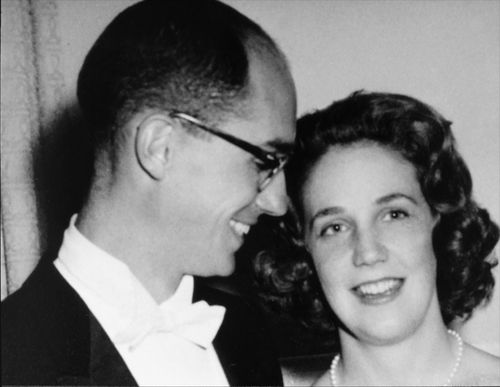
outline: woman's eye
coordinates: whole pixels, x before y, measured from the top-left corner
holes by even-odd
[[[408,217],[409,215],[406,211],[400,210],[391,210],[385,214],[383,218],[384,221],[398,220],[403,219]]]
[[[345,225],[338,223],[334,223],[336,224],[331,224],[326,226],[322,228],[320,232],[320,236],[328,236],[337,234],[346,231],[347,227]]]

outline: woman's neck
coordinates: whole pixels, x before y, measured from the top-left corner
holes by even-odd
[[[358,385],[442,385],[446,383],[456,362],[458,349],[457,339],[448,333],[445,326],[442,322],[438,325],[428,326],[421,326],[414,332],[407,337],[398,342],[385,345],[368,343],[355,338],[344,332],[341,332],[342,355],[335,371],[337,383],[341,384]]]

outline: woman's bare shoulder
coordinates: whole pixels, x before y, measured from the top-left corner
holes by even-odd
[[[464,343],[464,351],[459,373],[458,371],[456,381],[452,384],[478,386],[500,386],[500,358],[466,343]]]

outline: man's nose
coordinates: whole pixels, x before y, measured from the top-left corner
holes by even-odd
[[[288,208],[288,199],[286,191],[285,174],[281,170],[262,191],[257,195],[256,204],[261,210],[265,214],[273,216],[281,216],[285,214]]]
[[[376,230],[372,228],[370,230],[358,231],[356,239],[356,245],[353,260],[354,266],[361,266],[366,265],[370,266],[380,262],[384,262],[387,260],[388,256],[387,250]]]

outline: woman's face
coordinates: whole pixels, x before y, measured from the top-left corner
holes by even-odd
[[[322,286],[330,305],[338,317],[356,338],[376,344],[394,343],[414,332],[423,322],[440,315],[435,285],[436,263],[432,245],[432,230],[436,221],[421,191],[414,166],[393,150],[371,143],[358,143],[346,147],[334,146],[318,161],[305,184],[303,192],[306,246],[312,255]]]

